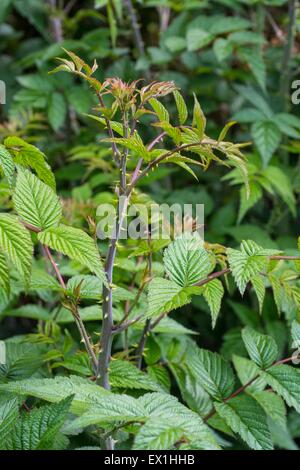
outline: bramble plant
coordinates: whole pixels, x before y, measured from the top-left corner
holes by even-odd
[[[178,165],[196,177],[192,167],[196,165],[206,171],[212,164],[221,165],[230,171],[225,178],[242,185],[245,205],[251,196],[247,166],[242,150],[245,145],[224,140],[232,123],[227,124],[216,139],[207,135],[206,119],[195,95],[191,114],[181,93],[172,81],[145,83],[138,81],[127,83],[118,78],[108,78],[101,82],[94,76],[98,65],[89,66],[73,52],[65,51],[68,55],[53,72],[68,72],[86,81],[98,99],[94,114],[88,116],[107,131],[108,137],[98,143],[107,150],[120,177],[114,186],[114,203],[117,208],[112,237],[106,244],[97,240],[96,214],[87,220],[86,230],[66,224],[63,199],[56,194],[55,178],[44,153],[18,136],[8,136],[0,147],[0,165],[11,202],[11,210],[0,214],[0,296],[6,314],[38,319],[38,332],[7,343],[7,363],[1,366],[0,447],[6,449],[62,449],[72,447],[72,436],[81,433],[83,445],[103,449],[125,448],[142,449],[218,449],[226,445],[223,433],[255,450],[270,450],[274,445],[269,423],[286,426],[286,405],[300,413],[300,373],[292,364],[298,361],[293,349],[285,358],[273,337],[262,333],[256,324],[242,329],[243,351],[232,356],[232,364],[220,354],[199,347],[191,337],[195,332],[184,327],[183,309],[177,316],[183,323],[171,319],[170,313],[190,303],[193,299],[202,297],[209,307],[212,329],[216,325],[225,291],[229,297],[236,287],[242,296],[247,291],[256,295],[260,312],[262,313],[266,289],[272,291],[279,315],[283,311],[289,319],[291,337],[297,344],[300,340],[300,326],[293,314],[300,307],[300,289],[297,283],[300,257],[287,255],[272,246],[268,249],[249,239],[243,240],[238,248],[225,247],[216,240],[212,243],[202,240],[197,231],[197,220],[191,220],[192,230],[176,236],[176,225],[170,238],[152,239],[150,231],[146,240],[124,239],[121,235],[129,206],[145,201],[140,185],[150,172],[165,164]],[[39,303],[12,309],[15,294],[38,297]],[[143,140],[144,117],[158,132],[149,143]],[[175,102],[178,115],[172,118],[162,101],[169,94]],[[80,351],[66,325],[76,324],[80,339]],[[171,377],[178,387],[183,403],[171,394]],[[50,405],[40,405],[40,400],[49,401]]]

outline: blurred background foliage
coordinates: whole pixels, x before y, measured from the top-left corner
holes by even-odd
[[[298,254],[296,239],[299,233],[300,162],[300,107],[292,103],[292,82],[300,77],[300,13],[295,0],[143,0],[139,1],[123,0],[0,0],[0,77],[7,85],[7,104],[0,107],[0,138],[17,135],[38,146],[45,152],[56,175],[59,194],[63,196],[64,216],[68,222],[88,228],[88,217],[94,218],[99,202],[111,202],[113,184],[118,175],[113,166],[109,147],[98,142],[105,134],[105,130],[87,116],[97,104],[87,86],[69,74],[49,75],[57,56],[63,56],[62,47],[73,51],[91,64],[95,58],[99,64],[97,78],[118,76],[127,81],[143,78],[149,80],[174,80],[192,107],[194,92],[197,96],[208,119],[208,132],[215,138],[226,123],[233,120],[238,122],[228,132],[233,142],[252,142],[246,149],[251,189],[251,197],[247,199],[238,174],[216,167],[205,173],[195,169],[199,183],[189,174],[171,166],[164,166],[149,176],[140,188],[139,197],[160,202],[205,203],[205,237],[208,242],[236,246],[242,239],[250,238],[265,247],[283,249],[288,254]],[[219,350],[228,358],[234,353],[244,355],[240,332],[242,326],[249,325],[273,336],[283,352],[287,346],[287,316],[279,318],[272,296],[267,294],[262,316],[258,312],[257,299],[248,291],[242,301],[230,285],[231,299],[223,302],[222,311],[215,330],[211,329],[208,307],[200,300],[174,314],[185,326],[199,333],[199,344],[210,349]],[[4,320],[1,324],[0,339],[16,333],[34,331],[35,323],[23,312],[9,317],[6,306],[0,306]],[[285,436],[279,433],[280,447],[291,448],[296,446],[291,436],[300,437],[300,427],[294,424]],[[116,280],[125,286],[130,278],[130,262],[126,268],[117,270]],[[0,187],[0,203],[4,211],[12,206],[3,183]],[[28,296],[17,293],[9,311],[28,304]],[[146,142],[155,136],[155,130],[145,118],[143,130]],[[166,106],[176,114],[174,104],[166,98]],[[47,299],[45,292],[36,306]],[[65,267],[65,273],[72,275],[71,267]]]

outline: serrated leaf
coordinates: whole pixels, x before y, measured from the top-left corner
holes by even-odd
[[[274,153],[277,149],[280,143],[281,139],[281,133],[277,126],[273,122],[269,120],[255,122],[252,127],[252,133],[255,143],[262,158],[263,163],[265,167],[266,167]]]
[[[287,173],[280,168],[276,166],[268,166],[261,174],[269,181],[272,186],[280,196],[285,203],[286,203],[294,217],[296,216],[296,202],[295,197],[293,192],[293,188],[291,180]]]
[[[173,93],[175,100],[178,113],[179,121],[180,125],[184,125],[188,117],[188,112],[186,104],[181,94],[178,90],[175,90]]]
[[[297,320],[293,320],[291,327],[291,334],[293,341],[296,345],[300,345],[300,324]]]
[[[251,397],[244,394],[233,398],[227,403],[216,403],[215,406],[217,411],[227,424],[234,432],[239,434],[242,439],[247,443],[249,447],[255,450],[272,450],[273,448],[270,432],[266,421],[266,417],[264,412],[260,405]]]
[[[242,385],[245,385],[252,381],[247,387],[247,391],[251,392],[254,391],[259,391],[263,390],[266,386],[266,382],[259,376],[260,372],[260,368],[252,361],[244,357],[233,354],[232,356],[232,360],[239,379]]]
[[[167,110],[163,104],[155,98],[148,99],[151,106],[155,112],[160,122],[169,122],[170,118],[169,114]]]
[[[212,320],[212,326],[214,329],[220,310],[221,306],[221,302],[224,294],[224,290],[221,280],[215,279],[204,285],[203,291],[203,295],[205,299],[209,306],[211,314]]]
[[[255,49],[243,47],[243,48],[239,50],[239,54],[242,58],[242,59],[246,61],[251,71],[262,89],[265,90],[266,86],[266,67],[261,53],[259,49],[255,48]]]
[[[41,230],[43,230],[59,224],[62,214],[61,205],[57,196],[53,190],[47,185],[41,181],[34,175],[27,170],[23,171],[19,169],[13,199],[16,211],[22,220]]]
[[[4,450],[7,437],[13,429],[16,421],[18,418],[19,413],[18,412],[18,400],[15,398],[8,397],[4,395],[0,400],[0,450]]]
[[[275,341],[272,337],[259,333],[252,329],[251,327],[247,326],[242,331],[242,336],[245,346],[250,357],[260,368],[266,369],[276,361],[278,354],[278,349],[277,345]]]
[[[46,160],[44,153],[36,147],[28,143],[19,137],[13,136],[5,138],[4,145],[10,152],[13,155],[15,163],[34,169],[36,172],[38,177],[54,190],[56,186],[55,178],[51,169]]]
[[[6,364],[0,364],[0,382],[14,381],[30,377],[41,367],[43,360],[42,352],[38,345],[34,345],[27,343],[21,343],[10,341],[5,341],[6,351]]]
[[[0,285],[6,294],[9,294],[10,290],[10,280],[8,268],[6,259],[3,253],[0,250]]]
[[[56,403],[71,395],[75,395],[71,405],[71,409],[74,413],[79,414],[91,407],[102,403],[103,397],[110,396],[111,394],[92,382],[88,382],[84,379],[77,376],[72,376],[68,377],[58,376],[59,377],[48,379],[40,379],[32,378],[24,380],[19,380],[14,382],[10,382],[6,384],[0,384],[0,390],[4,392],[15,394],[19,396],[31,396],[45,400],[54,403]]]
[[[121,388],[154,391],[158,391],[162,389],[156,382],[151,379],[149,375],[141,371],[136,367],[128,361],[118,360],[112,360],[110,364],[110,381],[112,386],[117,388]]]
[[[170,244],[164,252],[164,265],[167,273],[171,280],[180,286],[185,287],[191,286],[202,279],[207,277],[212,268],[211,262],[208,253],[203,247],[203,242],[197,233],[194,234],[186,233],[181,236],[176,238],[174,242]]]
[[[257,401],[264,410],[268,416],[270,416],[273,420],[281,425],[286,426],[286,408],[283,399],[279,396],[269,391],[265,390],[260,391],[255,391],[251,392],[251,396]]]
[[[253,277],[257,276],[260,272],[265,270],[268,264],[268,257],[275,253],[274,250],[266,250],[251,240],[242,241],[240,251],[234,249],[228,248],[227,252],[229,264],[234,278],[241,293],[243,295],[246,288],[247,284]]]
[[[200,139],[202,139],[204,135],[206,127],[206,118],[203,112],[199,102],[197,99],[196,95],[194,93],[194,99],[193,120],[193,126],[197,128]]]
[[[221,400],[227,397],[232,393],[235,381],[233,372],[229,364],[219,354],[206,350],[198,348],[194,348],[190,351],[188,351],[187,360],[188,367],[195,378],[206,391],[210,395],[217,400]]]
[[[59,130],[65,122],[67,112],[67,108],[65,100],[62,94],[57,92],[55,92],[50,94],[48,105],[47,113],[49,122],[52,127],[55,131]]]
[[[263,195],[263,191],[258,183],[254,181],[250,181],[249,184],[249,194],[247,194],[247,190],[245,186],[242,187],[240,191],[240,205],[238,219],[238,223],[240,223],[248,211],[261,199]]]
[[[0,145],[0,168],[3,172],[5,177],[6,177],[8,182],[10,186],[12,186],[13,178],[15,167],[13,159],[11,155],[7,149],[2,145]]]
[[[50,275],[43,270],[35,267],[33,267],[31,275],[29,290],[41,290],[46,289],[44,290],[60,291],[63,289],[62,288],[56,279],[56,278]]]
[[[0,248],[15,266],[25,281],[28,282],[30,277],[32,257],[33,253],[33,246],[29,232],[25,229],[13,215],[7,214],[0,214]]]
[[[81,298],[90,299],[100,300],[102,295],[102,285],[99,280],[96,276],[86,275],[76,275],[69,279],[67,285],[67,290],[74,294],[75,294]]]
[[[266,290],[264,282],[261,276],[258,275],[258,276],[253,277],[251,280],[252,285],[258,299],[260,313],[262,313],[263,306],[265,295],[265,290]]]
[[[52,449],[56,435],[64,423],[68,411],[72,402],[73,396],[71,396],[55,404],[43,406],[42,407],[33,409],[30,413],[22,413],[13,432],[7,440],[7,450],[48,450]]]
[[[294,407],[299,414],[300,412],[300,375],[298,371],[294,368],[290,366],[284,364],[280,364],[270,368],[268,371],[260,373],[265,380],[269,386],[283,398],[289,406]]]
[[[93,239],[82,230],[64,225],[60,225],[56,227],[51,227],[38,234],[38,238],[40,242],[78,262],[87,267],[92,272],[96,274],[102,282],[107,283],[106,278],[98,250]]]
[[[281,312],[282,306],[282,299],[283,301],[282,294],[282,287],[279,279],[275,276],[270,273],[269,272],[268,276],[272,289],[275,303],[277,308],[278,314],[282,313]]]
[[[191,301],[191,296],[189,288],[183,288],[175,283],[166,279],[162,278],[155,278],[149,283],[148,298],[148,309],[146,313],[148,317],[156,316],[162,313],[167,313],[188,303]]]
[[[174,445],[184,434],[184,430],[181,426],[181,420],[177,417],[170,417],[164,421],[160,418],[153,418],[147,421],[147,422],[141,429],[137,435],[135,441],[134,450],[167,450],[172,449]]]
[[[167,394],[157,393],[148,393],[139,398],[139,402],[145,409],[151,420],[156,417],[160,417],[160,422],[169,422],[169,418],[176,418],[178,427],[182,428],[186,437],[192,444],[194,448],[210,450],[217,450],[219,447],[210,431],[198,414],[190,410],[178,401],[178,399]],[[140,433],[143,433],[143,429],[141,429]]]

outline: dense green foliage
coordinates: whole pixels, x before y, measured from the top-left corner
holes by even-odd
[[[291,97],[299,69],[297,1],[291,0],[130,1],[126,0],[57,1],[27,0],[4,0],[0,6],[0,78],[6,83],[6,104],[0,106],[0,339],[5,341],[6,362],[0,365],[0,449],[211,449],[298,449],[300,434],[300,373],[297,367],[300,338],[299,182],[300,114]],[[101,222],[97,208],[106,203],[120,209],[122,196],[129,207],[156,203],[205,204],[205,242],[194,232],[179,235],[178,221],[173,220],[170,239],[121,239],[122,216],[117,218],[118,230],[110,243],[97,237]]]

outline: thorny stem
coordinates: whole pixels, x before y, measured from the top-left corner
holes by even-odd
[[[126,194],[126,173],[127,153],[125,152],[121,155],[120,178],[118,192],[118,205],[116,225],[116,232],[112,238],[107,257],[105,266],[107,281],[108,285],[103,287],[103,316],[101,337],[100,344],[100,352],[98,361],[97,374],[98,380],[100,385],[107,390],[110,390],[109,375],[109,365],[111,357],[111,353],[113,336],[113,291],[112,289],[114,265],[118,240],[119,240],[130,197],[130,193],[126,195],[125,199],[119,197]],[[128,123],[127,116],[125,113],[124,118],[124,135],[127,135],[128,131]]]
[[[223,400],[224,404],[225,403],[229,401],[241,393],[245,391],[245,389],[258,379],[260,375],[258,374],[255,376],[245,384],[239,388],[230,395]],[[268,368],[267,367],[266,371],[275,366],[283,364],[290,362],[294,359],[294,356],[293,356],[277,361]],[[203,419],[205,421],[209,420],[216,412],[215,408],[213,410],[208,413]]]

